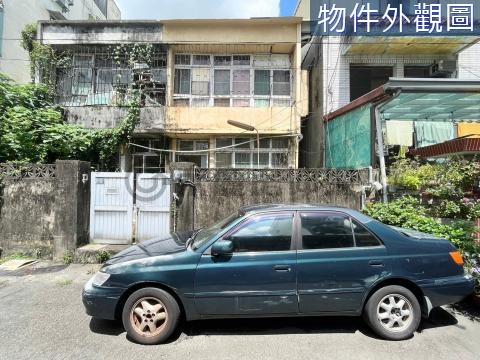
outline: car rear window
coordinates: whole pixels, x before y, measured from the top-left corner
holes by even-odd
[[[358,222],[356,220],[352,220],[352,224],[354,232],[355,242],[356,246],[359,247],[365,247],[380,246],[382,245],[380,241],[362,225]]]
[[[341,214],[329,213],[320,213],[310,212],[301,214],[302,228],[302,245],[303,249],[320,249],[339,248],[354,247],[354,241],[350,218]]]

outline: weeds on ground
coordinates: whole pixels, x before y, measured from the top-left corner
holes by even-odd
[[[74,260],[74,256],[73,252],[70,251],[66,251],[63,256],[63,260],[64,264],[68,265],[72,264]]]
[[[111,258],[111,254],[107,251],[104,250],[100,251],[99,251],[96,256],[97,257],[97,261],[102,264],[109,260]]]
[[[14,253],[4,257],[0,258],[0,265],[1,265],[6,262],[12,260],[18,260],[31,259],[31,256],[28,256],[27,254],[20,252],[16,253]]]
[[[63,287],[71,285],[73,282],[73,280],[69,279],[62,279],[64,280],[60,280],[55,283],[59,286]]]

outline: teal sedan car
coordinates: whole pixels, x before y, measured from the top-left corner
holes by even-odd
[[[390,227],[351,209],[336,207],[304,205],[260,205],[243,208],[226,219],[206,228],[185,234],[173,233],[169,236],[152,240],[130,247],[109,260],[103,267],[84,287],[83,301],[88,315],[103,319],[121,319],[130,339],[143,344],[158,344],[166,341],[183,320],[187,321],[200,319],[305,316],[362,316],[374,332],[384,339],[401,340],[411,337],[417,329],[422,317],[427,317],[433,307],[458,302],[473,292],[474,280],[464,273],[462,256],[448,240],[435,238],[430,235]]]

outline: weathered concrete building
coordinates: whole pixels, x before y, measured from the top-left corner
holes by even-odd
[[[22,30],[29,24],[34,23],[39,20],[100,20],[121,19],[121,13],[117,5],[114,0],[0,0],[0,72],[6,74],[17,82],[26,83],[31,80],[30,74],[28,53],[22,47],[20,42]]]
[[[311,16],[310,0],[299,0],[295,15],[304,18],[303,35],[303,68],[309,69],[310,99],[310,115],[305,119],[303,129],[304,139],[302,146],[300,165],[308,167],[332,167],[335,161],[325,147],[333,143],[336,139],[327,139],[329,135],[335,137],[333,133],[326,133],[326,124],[324,116],[334,112],[382,85],[386,84],[391,78],[447,78],[467,80],[477,80],[480,76],[480,47],[479,38],[474,36],[320,36],[311,36],[310,20]],[[349,163],[350,167],[362,167],[376,164],[373,156]],[[414,4],[427,2],[415,1],[403,2],[405,15],[414,16]],[[351,12],[356,2],[338,0],[335,5],[347,8],[347,13]],[[348,136],[358,136],[358,121],[352,119]],[[372,2],[372,6],[384,11],[388,2],[384,0]],[[480,16],[480,8],[476,7],[475,19]],[[346,136],[339,140],[346,141]]]
[[[58,102],[65,107],[69,121],[91,128],[113,127],[126,115],[126,105],[134,90],[142,90],[141,120],[131,144],[120,151],[120,166],[122,170],[140,172],[163,172],[171,161],[192,162],[205,168],[297,168],[301,118],[307,115],[308,101],[307,72],[301,70],[301,19],[292,17],[236,20],[189,20],[97,22],[40,22],[38,40],[53,47],[65,56],[66,61],[56,72]],[[247,125],[240,128],[228,124],[229,119]]]

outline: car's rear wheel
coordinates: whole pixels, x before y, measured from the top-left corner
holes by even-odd
[[[415,295],[409,290],[401,286],[386,286],[376,291],[369,299],[364,310],[364,318],[374,332],[383,338],[390,340],[403,340],[411,337],[418,328],[421,320],[421,310],[420,305]]]
[[[160,289],[154,288],[144,288],[133,293],[127,300],[124,306],[122,314],[123,324],[129,336],[136,342],[147,345],[159,344],[165,342],[172,334],[178,326],[180,317],[180,309],[178,304],[174,298],[168,293]]]

